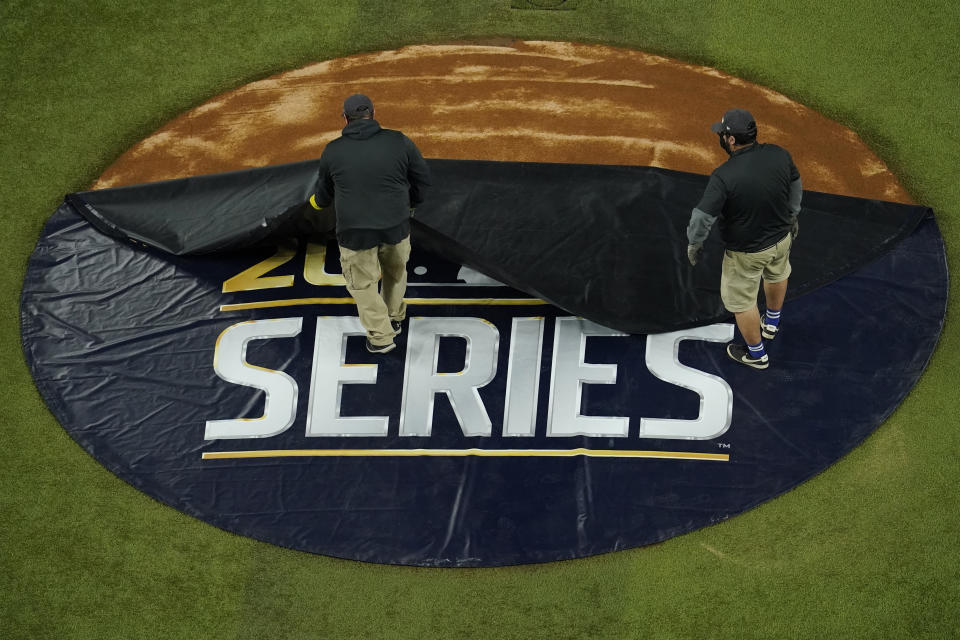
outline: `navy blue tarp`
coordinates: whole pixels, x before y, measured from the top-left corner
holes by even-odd
[[[492,566],[568,559],[649,544],[729,518],[792,488],[841,458],[881,424],[914,386],[935,348],[946,308],[947,272],[942,238],[928,209],[808,193],[795,254],[794,299],[785,305],[781,333],[768,347],[772,366],[762,373],[727,360],[722,344],[734,331],[727,322],[691,330],[712,332],[714,339],[616,332],[599,326],[634,308],[639,326],[679,328],[716,322],[719,246],[708,245],[706,262],[693,269],[684,263],[682,227],[705,177],[651,169],[594,167],[589,189],[588,168],[431,161],[437,185],[416,218],[419,233],[409,265],[409,319],[393,353],[378,357],[364,351],[362,335],[331,333],[330,327],[357,314],[338,276],[337,247],[297,218],[310,168],[278,169],[73,195],[48,221],[28,265],[21,303],[23,348],[42,397],[69,434],[105,467],[156,499],[223,529],[290,548],[363,561],[426,566]],[[208,437],[211,420],[255,424],[279,406],[277,391],[233,381],[217,372],[232,357],[237,368],[268,376],[289,392],[290,423],[275,433],[246,437]],[[477,383],[473,400],[489,420],[488,428],[465,434],[463,409],[446,392],[418,389],[415,381],[453,379],[487,358],[491,376]],[[218,239],[215,225],[205,227],[199,247],[217,252],[172,256],[171,246],[196,240],[190,230],[207,219],[188,202],[228,203],[248,225]],[[344,419],[383,418],[380,435],[331,435],[311,412],[325,401]],[[673,420],[687,426],[706,416],[725,425],[704,437],[651,436],[649,420]],[[623,419],[624,433],[604,436],[557,431],[558,420]],[[508,408],[525,389],[531,399],[529,432],[507,432]],[[635,296],[623,305],[605,293],[610,277]],[[229,196],[233,179],[253,187],[239,203]],[[263,188],[278,198],[269,210],[252,206]],[[431,429],[411,418],[416,403],[427,406]],[[302,239],[288,246],[272,246],[298,226]],[[658,360],[694,383],[672,381],[657,365]],[[725,402],[704,399],[707,386],[730,393]],[[229,336],[246,330],[249,340],[228,348]],[[281,338],[265,329],[272,321],[288,328]],[[483,351],[468,331],[492,339]],[[524,290],[490,282],[474,269]]]

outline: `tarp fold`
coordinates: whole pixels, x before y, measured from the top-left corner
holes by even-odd
[[[629,333],[656,333],[709,324],[728,318],[719,297],[719,272],[724,248],[717,229],[709,236],[701,263],[691,268],[686,259],[686,224],[707,182],[708,176],[649,167],[472,161],[431,159],[429,163],[434,184],[413,220],[414,242],[451,262],[459,262],[521,291],[600,324]],[[316,213],[303,206],[316,186],[318,162],[312,161],[72,194],[65,202],[103,232],[176,255],[190,255],[232,251],[294,235],[328,234],[333,224],[332,210]],[[913,231],[930,210],[924,207],[805,191],[800,222],[801,231],[791,256],[793,270],[787,299],[802,295],[856,270],[883,254]]]

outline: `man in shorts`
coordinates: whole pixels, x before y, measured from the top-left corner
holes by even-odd
[[[766,369],[770,362],[762,340],[773,340],[779,332],[782,307],[791,270],[789,254],[798,229],[797,217],[801,209],[802,185],[799,173],[789,153],[778,145],[757,143],[757,122],[745,109],[733,109],[726,113],[721,121],[712,125],[711,130],[719,136],[720,144],[730,157],[712,173],[701,200],[693,210],[687,230],[689,262],[696,264],[710,230],[718,218],[725,247],[721,277],[721,298],[726,309],[735,315],[737,326],[747,344],[728,343],[726,353],[736,362],[758,369]],[[762,280],[767,309],[761,318],[756,301]]]

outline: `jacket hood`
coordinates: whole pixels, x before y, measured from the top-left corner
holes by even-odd
[[[368,139],[380,131],[381,127],[377,121],[372,119],[359,119],[351,122],[342,130],[342,136],[353,139],[362,140]]]

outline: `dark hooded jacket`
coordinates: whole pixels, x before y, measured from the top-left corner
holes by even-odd
[[[429,169],[416,145],[400,131],[384,129],[373,119],[352,120],[343,130],[342,136],[328,144],[321,155],[317,191],[314,197],[316,205],[325,207],[335,200],[337,233],[354,230],[386,230],[408,222],[411,208],[423,202],[425,189],[430,183]]]

